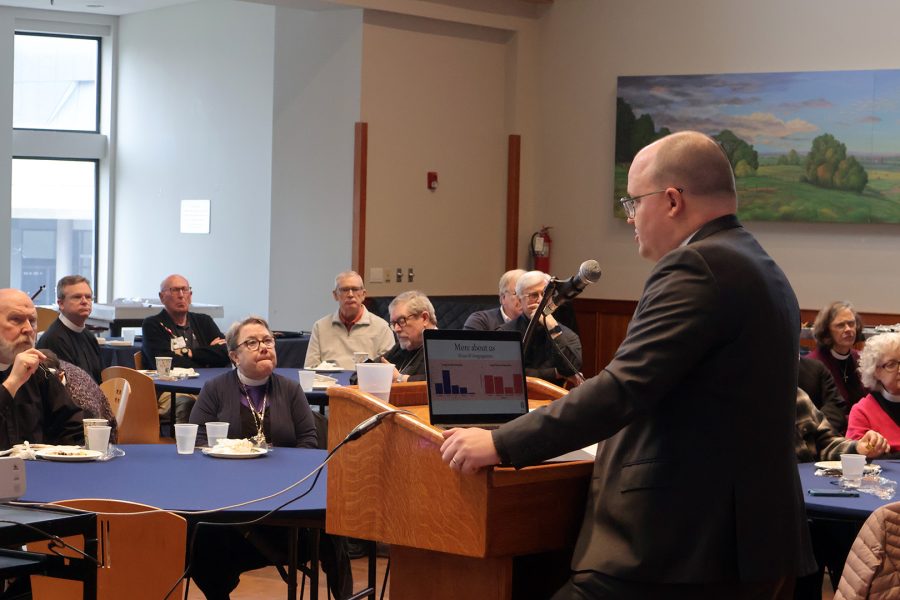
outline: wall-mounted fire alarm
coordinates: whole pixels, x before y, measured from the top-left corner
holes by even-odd
[[[438,176],[437,172],[427,172],[427,185],[428,189],[433,191],[438,188]]]

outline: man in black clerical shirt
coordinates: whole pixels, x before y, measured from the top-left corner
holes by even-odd
[[[34,348],[37,314],[33,303],[28,295],[18,290],[3,288],[0,292],[0,450],[22,442],[61,444],[79,444],[83,442],[82,411],[71,399],[59,380],[39,366],[45,355]]]
[[[210,316],[189,311],[192,299],[192,289],[187,279],[177,274],[172,274],[161,282],[159,296],[164,308],[158,314],[145,318],[142,324],[143,344],[142,350],[149,368],[154,368],[156,356],[172,357],[172,366],[182,368],[227,367],[231,365],[227,352],[224,336]],[[176,403],[176,423],[187,423],[195,400],[193,396],[179,394]],[[169,414],[169,394],[163,394],[160,399],[159,413],[163,419]]]
[[[59,318],[50,325],[37,342],[37,349],[50,349],[61,359],[74,364],[86,371],[99,384],[101,379],[102,362],[98,343],[95,336],[86,329],[85,323],[92,310],[93,296],[89,281],[81,275],[69,275],[60,279],[57,285],[57,302],[60,313]]]

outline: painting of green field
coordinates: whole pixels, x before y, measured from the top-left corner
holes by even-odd
[[[889,167],[883,171],[868,164],[869,182],[862,194],[820,188],[801,182],[803,167],[796,166],[761,165],[756,175],[736,179],[739,202],[738,216],[745,221],[779,221],[854,223],[900,223],[900,169]],[[615,168],[615,215],[624,219],[625,213],[617,199],[626,195],[628,165],[617,164]]]

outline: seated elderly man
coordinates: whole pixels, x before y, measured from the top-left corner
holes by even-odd
[[[37,349],[50,349],[61,359],[77,366],[88,373],[98,384],[101,380],[102,364],[99,347],[95,336],[86,329],[85,323],[92,310],[93,296],[89,281],[81,275],[71,275],[61,278],[57,284],[57,299],[60,315],[48,328],[37,342]]]
[[[327,315],[314,323],[304,363],[305,368],[312,368],[324,361],[335,363],[343,369],[354,369],[354,352],[365,352],[369,358],[375,358],[389,351],[395,344],[394,337],[388,324],[384,319],[369,312],[363,304],[366,294],[362,278],[355,271],[346,271],[337,275],[332,295],[339,305],[338,309],[331,315]]]
[[[463,329],[470,330],[493,331],[498,329],[506,323],[516,319],[523,311],[516,292],[516,285],[520,276],[526,272],[522,268],[508,271],[502,275],[499,281],[499,298],[500,306],[497,308],[473,312],[464,323]]]
[[[0,294],[0,450],[22,442],[61,444],[79,444],[83,443],[82,412],[73,402],[60,381],[40,365],[45,355],[34,348],[37,315],[33,302],[27,294],[15,289],[1,289]]]
[[[524,357],[527,376],[537,377],[558,385],[577,385],[580,381],[580,371],[582,364],[582,355],[580,339],[571,329],[558,323],[553,316],[540,316],[533,335]],[[523,312],[518,318],[503,325],[500,330],[519,331],[523,336],[534,313],[540,304],[545,286],[551,277],[540,271],[530,271],[520,276],[516,288],[518,298],[523,308]]]
[[[142,324],[143,342],[142,350],[149,368],[154,368],[156,356],[172,357],[172,366],[184,368],[213,367],[230,367],[224,336],[210,316],[189,311],[192,299],[192,289],[188,281],[181,275],[173,274],[164,279],[160,285],[159,297],[164,307],[158,314],[145,318]],[[184,423],[188,421],[195,398],[189,395],[179,394],[176,401],[176,423]],[[163,394],[160,398],[159,411],[161,418],[167,418],[170,411],[171,394]]]
[[[798,462],[811,462],[821,460],[840,460],[840,454],[849,453],[860,453],[871,459],[881,456],[889,451],[890,446],[885,437],[873,430],[868,431],[857,441],[842,436],[833,427],[822,412],[818,409],[805,391],[797,388],[797,408],[795,428],[795,449]]]
[[[400,294],[393,299],[389,306],[390,324],[398,339],[397,344],[387,353],[381,357],[381,361],[395,365],[394,378],[396,382],[425,380],[424,341],[424,329],[438,329],[437,320],[432,303],[422,292],[412,290]]]

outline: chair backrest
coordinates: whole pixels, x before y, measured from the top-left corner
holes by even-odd
[[[143,359],[143,351],[138,351],[134,353],[134,362],[136,370],[144,370]]]
[[[59,314],[57,311],[49,308],[36,306],[37,316],[36,332],[41,332],[46,331],[49,326],[58,318]]]
[[[116,418],[117,424],[121,424],[127,404],[128,396],[130,392],[130,385],[126,379],[121,377],[114,377],[103,381],[100,386],[108,401],[111,409]]]
[[[151,510],[155,508],[143,504],[107,499],[77,499],[57,502],[56,505],[100,513],[97,518],[99,559],[102,565],[97,574],[97,598],[101,600],[127,598],[134,600],[161,600],[183,574],[186,547],[187,523],[183,517],[167,512],[153,512],[145,514],[127,514]],[[37,600],[52,598],[82,598],[82,586],[80,582],[37,576],[32,578],[32,596]],[[182,598],[183,583],[180,582],[168,598]],[[29,550],[46,551],[47,542],[29,544]],[[84,547],[79,535],[65,540],[74,546]],[[59,553],[75,556],[71,551],[64,549]]]
[[[120,417],[117,413],[118,429],[118,443],[122,444],[143,443],[160,443],[160,428],[156,390],[152,379],[146,375],[128,367],[115,366],[108,367],[101,372],[101,379],[105,381],[119,377],[124,378],[128,382],[130,389],[127,401]]]

